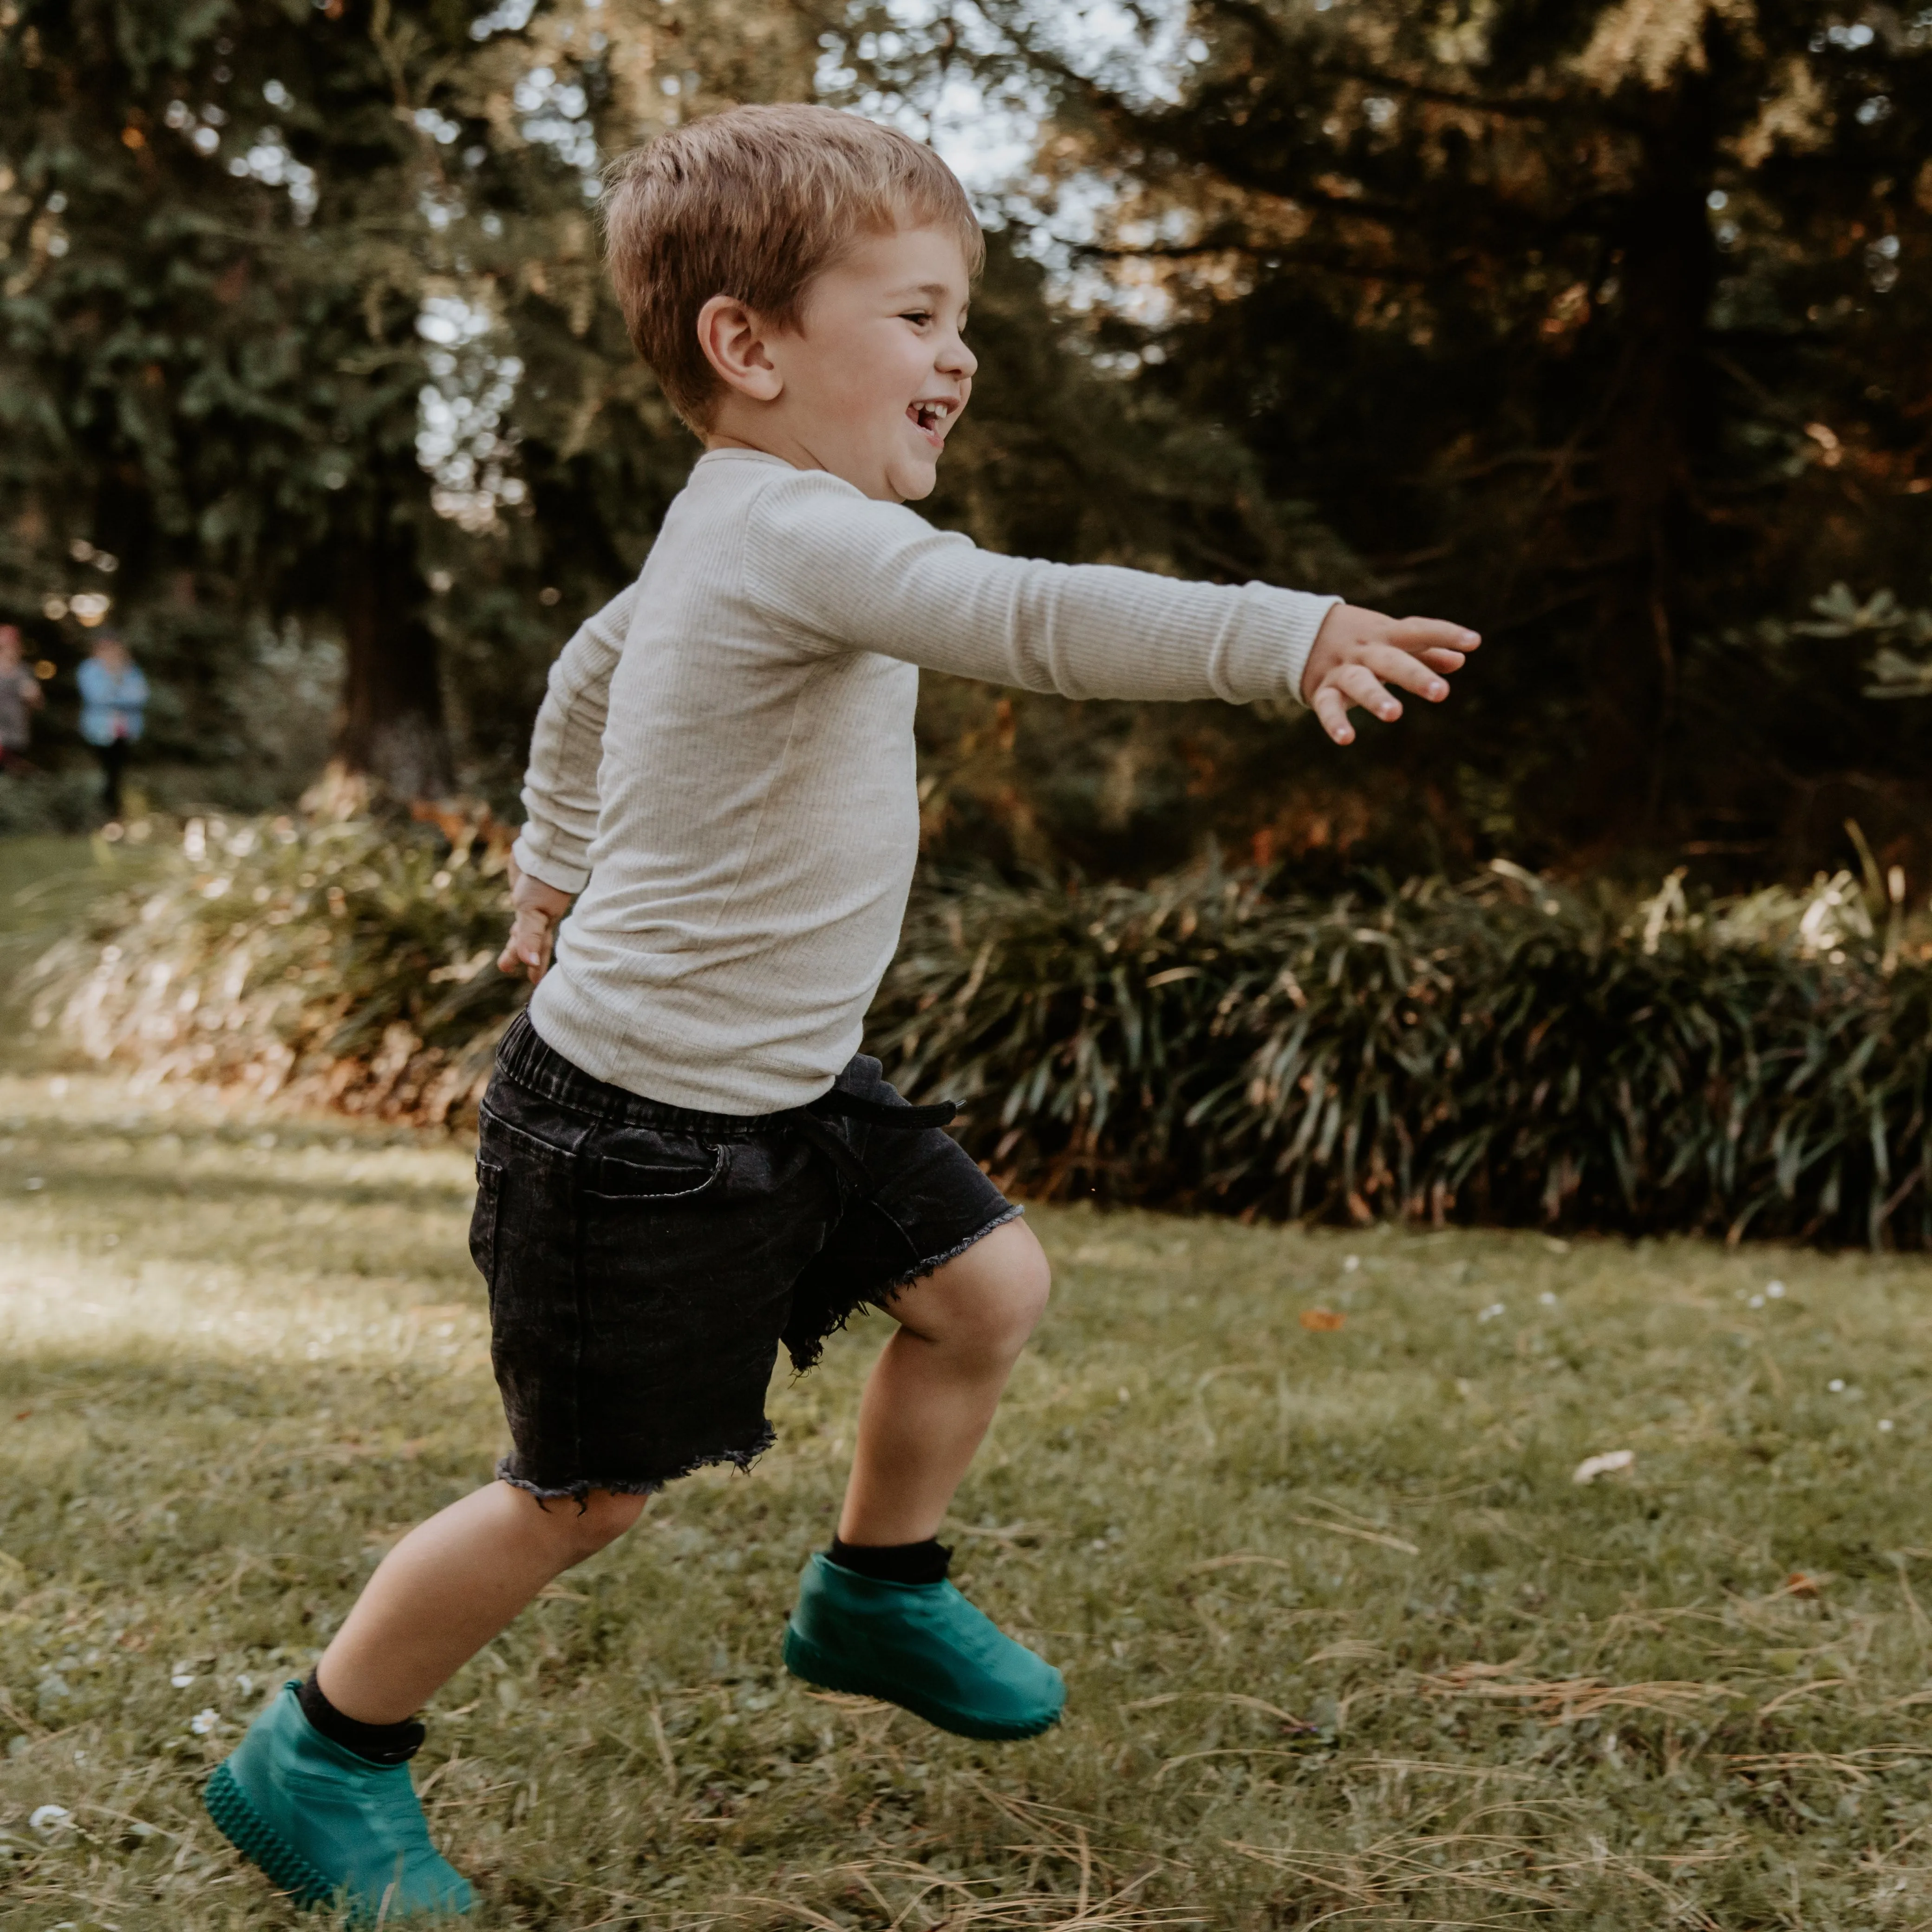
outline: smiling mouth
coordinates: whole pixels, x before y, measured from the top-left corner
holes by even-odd
[[[907,416],[935,448],[942,447],[949,423],[958,411],[958,405],[952,401],[934,399],[915,402],[908,406]]]

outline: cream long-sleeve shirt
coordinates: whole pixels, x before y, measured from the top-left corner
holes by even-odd
[[[638,580],[582,626],[556,662],[535,729],[516,858],[526,872],[578,898],[531,1008],[539,1036],[580,1069],[632,1093],[685,1107],[744,1117],[803,1105],[823,1094],[859,1046],[864,1016],[896,948],[916,859],[919,830],[913,726],[920,666],[1074,698],[1294,700],[1330,598],[1264,586],[1217,586],[1106,566],[1070,566],[995,556],[832,476],[748,451],[707,453],[670,508]]]

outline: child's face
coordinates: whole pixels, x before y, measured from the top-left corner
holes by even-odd
[[[758,446],[830,471],[878,500],[922,500],[935,488],[938,458],[969,395],[976,360],[961,338],[970,294],[966,264],[958,242],[948,230],[923,226],[863,238],[843,260],[817,277],[808,290],[798,329],[765,335],[763,346],[782,388],[768,405]]]

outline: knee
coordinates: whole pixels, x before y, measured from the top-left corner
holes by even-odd
[[[541,1505],[563,1567],[569,1568],[598,1553],[632,1528],[644,1510],[648,1498],[643,1496],[592,1490],[583,1500],[582,1507],[572,1499],[553,1500]]]
[[[1046,1312],[1051,1292],[1051,1266],[1043,1250],[1029,1229],[1025,1252],[1013,1270],[1006,1301],[1008,1340],[1016,1353],[1029,1339]]]
[[[1046,1256],[1030,1230],[1016,1221],[989,1238],[987,1264],[978,1288],[956,1312],[953,1339],[958,1346],[983,1358],[1010,1361],[1019,1354],[1044,1313],[1050,1294],[1051,1270]]]

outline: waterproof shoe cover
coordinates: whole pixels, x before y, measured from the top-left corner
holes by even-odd
[[[1064,1684],[1058,1670],[1003,1633],[949,1581],[910,1586],[861,1576],[819,1554],[812,1556],[802,1576],[799,1603],[786,1630],[783,1657],[790,1673],[820,1688],[877,1698],[898,1705],[943,1730],[976,1738],[1002,1740],[1035,1736],[1058,1721],[1065,1703]]]
[[[469,1884],[434,1850],[406,1764],[377,1766],[321,1735],[304,1715],[292,1681],[254,1722],[239,1746],[215,1771],[203,1791],[203,1803],[218,1826],[243,1854],[302,1906],[341,1900],[354,1924],[390,1924],[413,1916],[466,1912],[472,1902]]]

